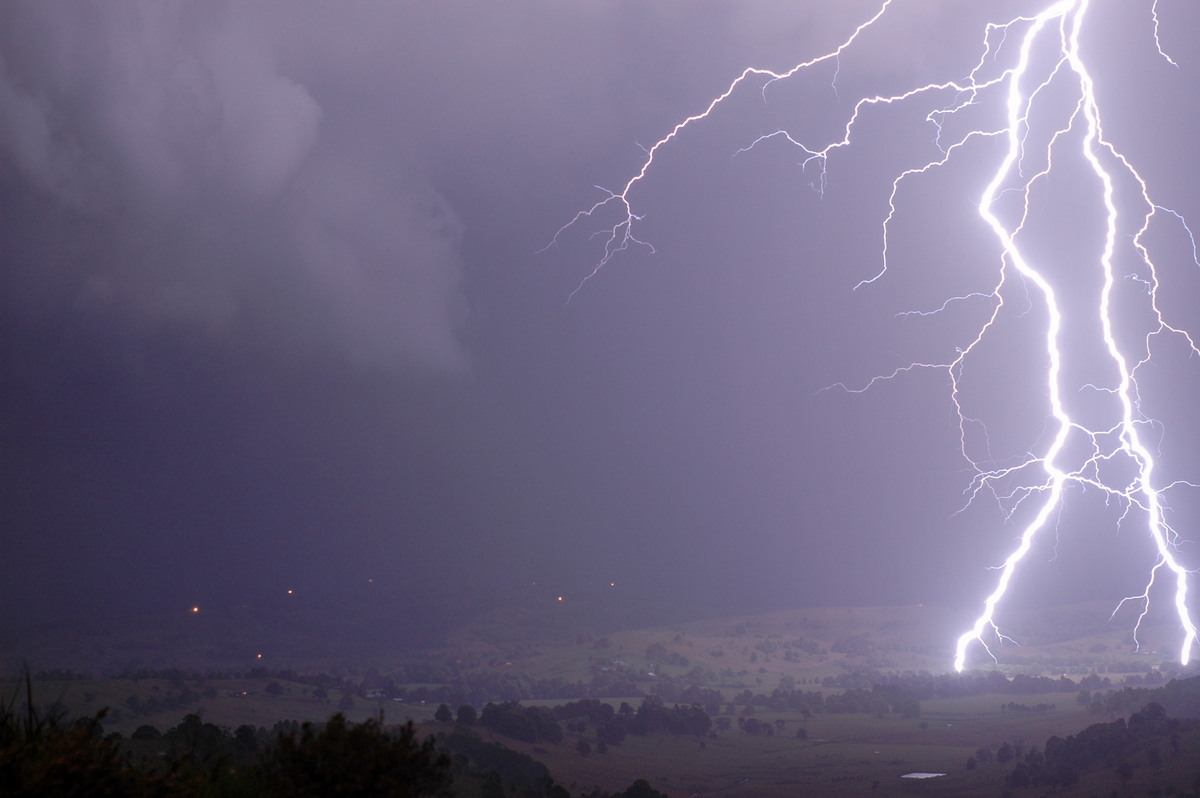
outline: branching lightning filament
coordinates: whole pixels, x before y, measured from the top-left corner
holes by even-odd
[[[1120,524],[1137,520],[1155,556],[1140,593],[1121,599],[1113,613],[1128,603],[1138,607],[1133,640],[1151,609],[1151,593],[1159,581],[1171,595],[1182,635],[1177,659],[1187,665],[1197,644],[1197,628],[1190,611],[1188,592],[1191,575],[1178,554],[1181,537],[1167,520],[1164,493],[1185,483],[1158,484],[1155,453],[1146,438],[1154,423],[1142,414],[1138,371],[1151,362],[1152,348],[1162,338],[1175,337],[1196,355],[1200,350],[1190,333],[1167,318],[1159,304],[1159,271],[1145,238],[1152,224],[1174,225],[1196,243],[1182,215],[1156,203],[1141,173],[1106,137],[1094,79],[1083,54],[1092,0],[1059,0],[1036,14],[987,24],[978,61],[962,78],[922,85],[892,95],[862,97],[852,107],[839,138],[818,147],[785,130],[764,134],[738,152],[749,151],[768,139],[784,141],[800,150],[803,171],[815,171],[814,188],[825,190],[829,160],[839,151],[851,149],[863,115],[889,105],[925,103],[938,157],[904,170],[892,180],[887,212],[882,219],[880,268],[855,286],[856,291],[881,281],[888,272],[888,245],[903,185],[981,150],[973,145],[990,141],[999,159],[989,167],[986,185],[974,187],[979,217],[997,244],[998,270],[991,288],[946,300],[939,308],[911,315],[934,315],[958,301],[987,301],[992,309],[946,362],[911,362],[857,386],[837,384],[843,390],[859,393],[883,382],[921,371],[942,372],[948,379],[962,453],[975,472],[967,492],[968,504],[987,494],[1002,504],[1009,520],[1024,506],[1017,543],[995,571],[995,581],[974,624],[956,639],[954,668],[963,671],[972,648],[1010,640],[998,627],[997,609],[1038,537],[1053,529],[1071,486],[1098,491],[1121,509]],[[1047,439],[1018,462],[997,466],[972,454],[968,441],[973,421],[961,400],[963,369],[993,332],[1010,288],[1021,283],[1044,325],[1044,383],[1036,387],[1047,396]],[[1027,245],[1027,227],[1036,217],[1034,194],[1064,160],[1087,175],[1087,189],[1102,209],[1095,242],[1098,257],[1084,266],[1101,287],[1087,324],[1099,329],[1109,382],[1072,386],[1063,373],[1074,356],[1065,335],[1081,314],[1064,311],[1062,278]],[[745,84],[757,84],[765,96],[772,84],[851,55],[858,40],[902,0],[884,0],[876,12],[834,49],[784,71],[747,68],[699,113],[685,118],[646,151],[641,167],[624,185],[577,215],[555,234],[554,242],[570,227],[615,211],[615,222],[602,230],[603,253],[576,291],[631,245],[651,246],[639,238],[632,194],[651,172],[658,154],[688,128],[705,120]],[[1120,272],[1120,242],[1130,240],[1138,261],[1133,278],[1146,289],[1142,315],[1150,320],[1133,352],[1122,336],[1114,303],[1117,286],[1130,275]],[[1098,424],[1073,411],[1064,393],[1084,387],[1104,396],[1111,411]],[[987,103],[998,104],[997,122],[953,135],[971,107]],[[1177,66],[1160,43],[1158,0],[1150,6],[1156,52],[1168,65]]]

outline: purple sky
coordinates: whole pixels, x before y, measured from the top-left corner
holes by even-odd
[[[622,254],[566,301],[600,256],[599,224],[574,226],[544,252],[557,227],[633,175],[648,147],[750,65],[782,69],[832,48],[877,8],[874,2],[593,1],[517,0],[510,2],[295,3],[6,2],[0,10],[0,262],[3,266],[0,621],[97,609],[260,601],[293,586],[330,594],[372,578],[420,589],[449,584],[508,590],[537,581],[560,591],[613,580],[638,593],[735,605],[947,603],[972,616],[1014,534],[992,502],[956,515],[972,475],[960,455],[944,374],[916,374],[858,396],[821,388],[840,381],[855,385],[912,360],[946,357],[966,332],[958,317],[897,318],[992,281],[997,250],[974,213],[983,173],[963,164],[905,189],[888,277],[856,292],[852,286],[879,271],[881,224],[893,175],[931,156],[926,108],[877,113],[863,124],[861,145],[831,158],[825,195],[812,191],[796,151],[773,143],[734,158],[735,150],[781,125],[823,141],[837,134],[855,97],[963,74],[978,57],[983,22],[1038,8],[1037,1],[976,4],[896,1],[893,15],[833,68],[761,93],[751,86],[669,148],[634,197],[655,251]],[[1093,55],[1110,137],[1140,167],[1159,201],[1200,224],[1194,118],[1200,91],[1200,12],[1185,0],[1161,0],[1162,41],[1178,69],[1155,54],[1150,2],[1095,0]],[[1140,586],[1128,560],[1148,556],[1136,531],[1116,530],[1097,497],[1081,497],[1063,517],[1058,540],[1040,548],[1023,589],[1037,600],[1094,598]],[[997,458],[1021,455],[1045,427],[1043,397],[1017,390],[1039,341],[1013,317],[975,371],[969,394],[992,431]],[[1181,348],[1165,346],[1145,397],[1164,424],[1163,479],[1200,478],[1200,428],[1193,409],[1200,368]],[[1065,262],[1085,248],[1096,205],[1066,178],[1045,191],[1045,252]],[[1163,226],[1164,302],[1182,324],[1199,322],[1200,276],[1178,230]],[[1178,529],[1195,541],[1200,492],[1171,494]]]

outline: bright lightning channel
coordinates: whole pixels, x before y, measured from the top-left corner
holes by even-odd
[[[1182,632],[1179,661],[1186,666],[1197,643],[1197,628],[1187,604],[1190,573],[1177,556],[1181,537],[1164,517],[1164,491],[1184,483],[1156,484],[1156,461],[1143,431],[1155,423],[1141,415],[1137,371],[1151,360],[1151,344],[1161,336],[1177,336],[1197,355],[1200,349],[1186,330],[1169,322],[1158,305],[1159,273],[1144,238],[1156,218],[1175,223],[1190,237],[1195,260],[1195,238],[1181,215],[1154,202],[1144,177],[1105,136],[1093,78],[1081,48],[1091,0],[1059,0],[1036,14],[986,24],[979,60],[964,78],[918,86],[897,94],[859,98],[847,119],[840,139],[813,148],[783,129],[760,137],[738,152],[749,150],[768,139],[782,139],[802,151],[802,170],[816,169],[818,191],[825,188],[827,162],[836,151],[850,148],[862,113],[872,108],[951,96],[949,104],[935,105],[925,118],[934,128],[939,157],[894,177],[882,228],[881,269],[854,289],[880,281],[888,269],[888,243],[901,185],[958,159],[972,145],[987,138],[1002,144],[1002,154],[981,194],[977,211],[999,245],[999,274],[992,290],[949,299],[938,309],[910,315],[936,315],[953,302],[984,298],[992,304],[991,314],[947,363],[912,362],[857,387],[835,386],[854,393],[917,370],[941,371],[949,377],[951,400],[957,414],[962,454],[976,472],[968,491],[968,505],[985,492],[1008,505],[1008,518],[1027,500],[1037,505],[1006,559],[975,623],[957,639],[953,667],[961,672],[975,643],[995,660],[987,640],[1010,641],[1001,631],[995,616],[1017,570],[1038,537],[1060,514],[1068,485],[1096,489],[1123,507],[1120,522],[1140,513],[1155,556],[1141,593],[1121,599],[1112,615],[1128,603],[1140,607],[1133,631],[1133,642],[1150,610],[1152,589],[1161,578],[1173,582],[1173,604]],[[1086,386],[1117,399],[1106,425],[1093,428],[1071,414],[1064,402],[1064,365],[1073,355],[1063,347],[1065,324],[1069,326],[1050,274],[1025,253],[1022,234],[1033,214],[1033,190],[1054,172],[1055,159],[1073,158],[1094,176],[1103,215],[1098,267],[1102,286],[1094,313],[1115,378],[1110,384]],[[1003,290],[1016,273],[1045,305],[1045,383],[1052,436],[1048,446],[1015,464],[991,469],[968,453],[968,427],[974,422],[960,403],[960,383],[965,364],[994,327],[1005,303]],[[553,236],[552,246],[568,228],[616,209],[616,221],[602,231],[603,253],[572,296],[619,254],[634,245],[654,249],[637,235],[632,193],[649,173],[659,152],[689,127],[707,118],[744,84],[758,80],[765,98],[769,86],[827,62],[835,64],[888,12],[894,0],[884,0],[876,12],[834,49],[782,72],[748,67],[700,112],[682,120],[648,149],[640,168],[619,191],[604,191],[605,197],[573,217]],[[1139,260],[1151,322],[1136,353],[1119,344],[1114,310],[1119,234],[1128,229]],[[1002,121],[992,128],[973,128],[950,142],[941,140],[949,122],[975,105],[991,101],[1002,96]],[[1067,120],[1035,140],[1034,114],[1050,111],[1056,106]],[[1158,0],[1150,5],[1155,47],[1163,61],[1178,66],[1163,49],[1159,35]],[[988,70],[1011,47],[1017,48],[1015,63],[991,75]],[[1133,477],[1110,480],[1113,463],[1122,463]],[[1015,195],[1020,212],[1005,214],[999,206]],[[1070,460],[1079,439],[1087,455]],[[1019,487],[1005,491],[1004,484],[1027,476]],[[1119,193],[1118,181],[1137,188]],[[1064,107],[1061,88],[1072,86]]]

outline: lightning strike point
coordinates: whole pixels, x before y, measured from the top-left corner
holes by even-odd
[[[985,25],[977,62],[961,77],[916,86],[896,94],[861,97],[850,107],[839,137],[823,144],[808,143],[784,129],[761,135],[733,154],[742,155],[769,138],[784,141],[801,152],[801,176],[823,194],[830,159],[852,149],[860,120],[867,111],[925,102],[937,157],[895,175],[880,228],[879,270],[851,287],[855,291],[880,284],[889,270],[889,247],[904,186],[982,149],[974,145],[988,142],[996,154],[982,186],[973,189],[980,221],[995,244],[999,268],[991,288],[927,305],[935,309],[903,313],[918,319],[942,313],[950,304],[970,300],[991,304],[982,324],[954,345],[954,358],[940,362],[912,362],[855,387],[840,382],[832,386],[856,394],[902,376],[933,370],[947,376],[958,425],[961,453],[975,474],[967,490],[967,507],[986,494],[997,501],[1005,519],[1020,528],[1016,543],[994,571],[995,580],[974,623],[955,640],[953,667],[962,672],[974,647],[996,661],[991,645],[1015,643],[998,626],[997,613],[1021,564],[1049,526],[1054,535],[1069,486],[1095,491],[1122,509],[1118,526],[1136,518],[1155,560],[1139,594],[1120,599],[1113,614],[1127,603],[1139,608],[1132,632],[1134,642],[1151,609],[1151,594],[1168,593],[1182,632],[1178,660],[1188,665],[1199,638],[1187,597],[1192,573],[1177,554],[1182,537],[1167,519],[1165,492],[1192,482],[1159,480],[1156,448],[1147,441],[1146,430],[1162,426],[1143,415],[1138,373],[1152,361],[1156,340],[1172,337],[1200,356],[1195,338],[1160,308],[1161,276],[1145,238],[1155,216],[1173,218],[1189,236],[1193,264],[1200,266],[1196,239],[1183,216],[1154,201],[1147,180],[1106,135],[1094,79],[1084,55],[1091,0],[1048,1],[1040,12]],[[997,467],[989,451],[975,453],[969,431],[984,425],[962,406],[964,369],[993,332],[1014,286],[1027,294],[1023,318],[1043,318],[1037,363],[1045,364],[1039,383],[1029,387],[1045,400],[1046,435],[1017,462]],[[569,228],[613,210],[617,221],[599,232],[602,254],[574,291],[573,297],[615,257],[633,246],[653,247],[638,237],[633,195],[654,168],[658,154],[689,128],[713,116],[742,85],[762,80],[762,89],[831,61],[835,69],[834,84],[859,38],[888,13],[893,0],[883,0],[875,13],[832,49],[782,72],[748,67],[701,111],[682,120],[646,151],[641,167],[623,186],[576,215],[555,233],[549,247]],[[1086,176],[1080,194],[1100,208],[1093,255],[1082,256],[1069,285],[1063,285],[1062,264],[1042,263],[1028,239],[1040,213],[1036,192],[1066,162]],[[1082,355],[1073,348],[1077,327],[1099,331],[1098,348],[1109,372],[1108,382],[1076,383],[1069,377]],[[1115,309],[1119,273],[1141,286],[1143,327],[1123,324]],[[1060,295],[1069,296],[1077,275],[1099,283],[1099,297],[1086,313],[1066,313]],[[1102,421],[1087,420],[1064,398],[1088,387],[1112,400]],[[991,105],[999,121],[955,135],[948,123],[980,105]],[[1158,0],[1152,0],[1148,12],[1158,56],[1178,68],[1161,44]],[[1130,239],[1137,270],[1129,274]]]

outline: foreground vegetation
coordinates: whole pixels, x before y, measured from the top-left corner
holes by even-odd
[[[190,713],[164,731],[144,722],[129,735],[103,731],[104,711],[71,720],[61,706],[38,710],[31,678],[0,704],[0,795],[191,796],[351,795],[550,796],[653,796],[719,792],[733,796],[794,795],[798,787],[824,795],[1003,795],[1189,795],[1200,794],[1200,724],[1173,715],[1200,715],[1200,677],[1155,688],[1022,694],[1009,692],[933,697],[913,707],[913,696],[888,685],[843,690],[829,710],[814,712],[797,696],[749,694],[718,702],[712,717],[700,703],[667,705],[655,695],[633,704],[588,699],[558,703],[491,702],[478,713],[471,705],[437,707],[419,724],[386,725],[381,714],[355,723],[338,712],[323,722],[277,721],[271,730],[246,723],[231,729]],[[939,778],[917,782],[900,778],[912,770],[943,773]]]
[[[40,715],[35,706],[31,680],[26,680],[25,709],[18,710],[16,696],[0,705],[0,795],[15,796],[158,796],[168,797],[207,796],[444,795],[450,783],[449,757],[437,751],[432,741],[418,742],[412,723],[387,729],[380,720],[351,725],[339,714],[320,727],[307,723],[280,730],[263,746],[254,728],[242,725],[233,735],[191,713],[164,736],[148,725],[135,734],[132,746],[125,746],[119,734],[103,735],[103,712],[71,721],[57,711]]]
[[[223,796],[286,796],[296,798],[331,796],[384,796],[519,795],[531,798],[569,798],[570,793],[554,782],[544,765],[463,730],[419,741],[412,722],[387,727],[380,718],[353,724],[337,713],[324,723],[285,723],[266,739],[252,727],[243,725],[232,733],[190,714],[163,735],[151,726],[142,726],[128,742],[116,734],[104,735],[101,724],[103,713],[71,721],[56,713],[41,715],[32,706],[32,682],[26,681],[26,710],[18,712],[15,697],[0,704],[0,795],[55,798],[122,796],[153,798],[200,798]],[[614,798],[656,798],[661,795],[641,779]]]

